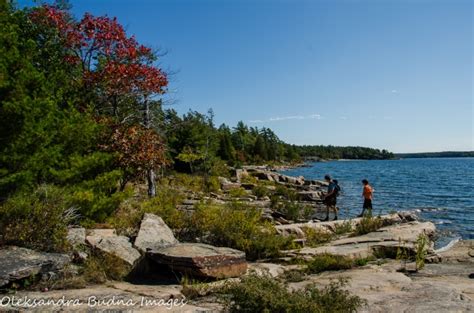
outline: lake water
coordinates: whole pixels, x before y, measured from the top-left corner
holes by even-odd
[[[322,180],[326,173],[338,180],[342,191],[337,203],[340,210],[340,218],[347,218],[354,217],[362,211],[362,185],[360,181],[364,178],[368,179],[374,189],[373,214],[381,214],[396,210],[417,210],[421,218],[435,223],[440,237],[436,241],[436,248],[444,246],[455,239],[474,239],[474,158],[429,158],[396,160],[344,161],[318,162],[311,163],[311,167],[299,168],[281,172],[288,175],[297,176],[301,175],[308,179]]]

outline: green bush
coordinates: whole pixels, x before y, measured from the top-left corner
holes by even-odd
[[[201,237],[206,242],[218,246],[224,246],[234,248],[245,252],[248,259],[253,259],[278,256],[280,250],[289,248],[292,244],[292,238],[288,238],[278,235],[274,227],[268,222],[261,221],[261,212],[253,207],[246,207],[239,203],[233,203],[225,205],[219,205],[206,203],[202,203],[196,206],[196,211],[192,216],[188,226],[189,238]]]
[[[285,271],[282,276],[281,278],[285,281],[288,282],[299,282],[304,280],[305,275],[302,271],[294,269],[293,270]]]
[[[245,189],[241,187],[237,188],[234,188],[229,190],[228,193],[231,197],[237,198],[246,196],[248,195]]]
[[[273,203],[272,208],[284,214],[287,219],[294,221],[301,219],[308,219],[314,214],[314,209],[310,206],[299,203],[295,201],[280,201]]]
[[[358,236],[373,232],[377,230],[383,226],[383,222],[381,218],[380,217],[364,216],[356,226],[355,229],[354,236]]]
[[[264,186],[258,185],[253,188],[252,193],[258,198],[262,198],[269,195],[270,193],[269,189]]]
[[[332,282],[324,288],[318,289],[316,285],[312,284],[301,290],[295,291],[289,291],[286,284],[278,281],[267,275],[259,276],[254,274],[242,278],[241,282],[231,284],[224,290],[227,301],[227,307],[230,312],[310,312],[318,313],[321,312],[356,312],[358,308],[364,304],[363,300],[356,296],[352,296],[349,292],[342,289],[346,281]]]
[[[70,187],[71,193],[69,201],[72,205],[78,208],[81,215],[84,219],[92,221],[101,222],[105,221],[120,205],[124,201],[128,198],[131,197],[133,192],[131,188],[128,188],[123,191],[117,191],[117,183],[122,175],[120,171],[117,170],[106,173],[100,175],[94,179],[89,181],[85,181],[76,185]]]
[[[305,234],[306,240],[305,245],[313,247],[318,246],[322,244],[327,243],[333,239],[333,235],[330,232],[312,228],[308,227],[304,227],[303,230]]]
[[[108,280],[123,280],[130,271],[130,266],[124,261],[114,256],[108,254],[92,251],[92,253],[86,260],[83,268],[81,269],[80,274],[85,281],[90,283],[101,284]]]
[[[416,269],[419,270],[423,268],[425,264],[425,259],[427,255],[427,248],[428,240],[427,236],[423,233],[418,236],[415,247],[416,251],[415,253]]]
[[[204,188],[206,192],[213,192],[215,193],[220,191],[220,183],[217,176],[210,176],[206,179],[204,179]]]
[[[16,245],[44,251],[66,251],[68,246],[66,240],[68,224],[76,218],[76,214],[74,208],[68,207],[66,199],[67,195],[64,190],[53,186],[44,185],[39,187],[31,194],[17,193],[0,206],[0,243]]]
[[[260,183],[259,182],[259,181],[256,177],[246,174],[248,175],[242,175],[241,179],[241,183],[256,184]]]
[[[334,255],[327,253],[326,254],[316,255],[312,260],[307,263],[307,269],[310,273],[315,274],[325,271],[337,270],[348,269],[352,268],[353,264],[352,260],[346,257],[339,255]]]
[[[281,198],[292,201],[296,201],[297,199],[297,195],[296,191],[290,188],[286,187],[282,185],[277,185],[277,186],[274,193],[275,196],[279,196]]]
[[[351,220],[347,220],[339,224],[335,224],[335,229],[334,233],[337,235],[341,235],[349,233],[353,231],[353,228]]]
[[[166,184],[172,187],[180,188],[191,191],[196,192],[202,192],[204,187],[205,187],[204,180],[202,176],[186,174],[177,173],[172,176],[168,177],[162,179],[162,184],[166,185]]]
[[[183,201],[184,196],[180,191],[163,184],[158,184],[155,198],[131,198],[123,202],[112,216],[107,219],[107,222],[116,229],[119,233],[130,236],[136,235],[138,231],[142,218],[145,213],[152,213],[161,217],[165,222],[169,226],[176,231],[178,238],[183,229],[187,228],[188,220],[187,216],[184,212],[177,209],[177,205]]]
[[[375,261],[376,259],[375,257],[371,256],[364,258],[359,258],[355,260],[354,261],[354,265],[359,266],[363,266],[367,265],[370,261]]]

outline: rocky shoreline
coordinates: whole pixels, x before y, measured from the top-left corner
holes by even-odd
[[[208,312],[224,312],[226,306],[216,296],[225,284],[237,281],[249,274],[269,275],[275,279],[285,279],[289,273],[298,272],[299,279],[288,280],[288,289],[299,290],[312,283],[323,287],[340,278],[348,279],[345,289],[366,301],[360,312],[468,312],[474,308],[474,240],[459,241],[447,250],[437,252],[432,248],[436,229],[433,223],[420,220],[414,212],[399,212],[369,219],[363,218],[325,222],[319,221],[317,217],[325,209],[320,200],[327,183],[280,174],[265,167],[247,167],[234,170],[232,178],[219,178],[221,193],[204,195],[190,192],[178,209],[193,213],[198,202],[223,203],[236,201],[260,210],[262,219],[271,223],[280,236],[292,239],[294,244],[292,249],[281,251],[278,258],[248,261],[244,252],[232,248],[214,246],[201,242],[180,242],[161,217],[151,214],[144,214],[138,233],[132,237],[121,235],[112,229],[69,228],[68,239],[73,249],[69,254],[48,253],[12,246],[0,248],[0,289],[4,294],[1,311],[93,311]],[[125,272],[125,281],[108,281],[103,284],[63,290],[52,290],[45,288],[39,291],[11,288],[34,277],[50,282],[65,276],[74,276],[80,266],[89,258],[91,253],[113,258],[119,268]],[[305,263],[322,256],[333,256],[351,260],[356,265],[349,268],[311,273],[305,271]],[[309,210],[307,215],[291,215],[278,204],[285,201]],[[50,305],[25,308],[25,302],[14,302],[12,299],[50,299]],[[191,277],[201,282],[189,285],[171,278],[178,274],[182,277]],[[278,186],[283,186],[290,195],[274,197]],[[58,305],[60,299],[77,300],[77,305]],[[264,192],[254,192],[259,188],[273,192],[272,199]],[[376,228],[367,228],[367,222],[377,224]],[[195,296],[188,297],[191,288]],[[145,283],[136,277],[147,278]],[[235,190],[239,190],[239,196],[235,196]]]

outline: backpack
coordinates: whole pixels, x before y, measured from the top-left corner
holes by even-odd
[[[335,184],[335,190],[334,188],[335,192],[334,194],[337,198],[339,196],[341,191],[341,187],[339,186],[337,182]]]

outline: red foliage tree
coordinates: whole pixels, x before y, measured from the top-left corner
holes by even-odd
[[[97,109],[102,114],[109,114],[120,122],[124,122],[130,116],[134,116],[146,131],[142,130],[136,125],[129,126],[129,130],[121,130],[121,137],[117,134],[113,137],[118,141],[110,146],[117,149],[120,155],[122,165],[135,168],[139,172],[143,169],[147,169],[149,186],[149,193],[152,197],[155,193],[154,181],[155,177],[154,170],[164,163],[164,145],[158,143],[158,135],[151,130],[151,104],[160,102],[149,101],[153,97],[165,93],[168,82],[166,74],[152,63],[156,60],[156,55],[147,47],[138,43],[133,36],[129,37],[116,19],[105,16],[96,17],[86,12],[80,21],[75,21],[68,11],[59,8],[55,6],[45,5],[32,11],[31,16],[31,21],[56,29],[59,37],[68,53],[64,61],[75,64],[79,64],[82,68],[84,86],[89,90],[95,90],[100,99]],[[136,104],[130,111],[129,103]]]
[[[118,153],[117,159],[118,165],[124,172],[124,178],[122,184],[122,190],[128,181],[132,179],[145,177],[148,172],[167,163],[163,140],[154,130],[145,128],[139,125],[128,126],[124,125],[107,123],[112,134],[105,144],[101,145],[102,150]]]
[[[114,95],[134,93],[136,95],[146,95],[161,94],[165,92],[168,82],[166,74],[152,63],[157,58],[151,49],[138,43],[133,36],[128,37],[125,31],[115,18],[112,19],[106,16],[96,17],[88,13],[77,23],[68,12],[53,6],[45,5],[32,12],[31,17],[34,22],[45,24],[57,29],[59,35],[70,53],[65,61],[78,63],[82,65],[85,82],[91,85],[97,84],[106,87],[106,92]]]

